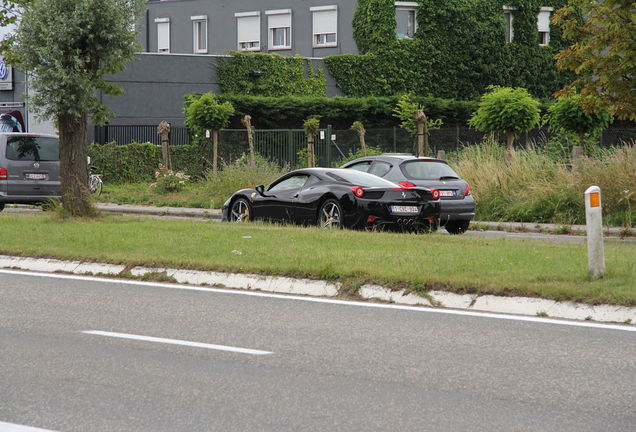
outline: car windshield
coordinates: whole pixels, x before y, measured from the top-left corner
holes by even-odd
[[[402,163],[400,167],[403,173],[408,179],[421,180],[439,180],[443,178],[448,179],[456,178],[459,179],[459,175],[449,166],[445,163],[441,162],[424,160],[414,160]]]
[[[359,186],[370,187],[400,188],[399,186],[389,181],[383,179],[374,175],[354,170],[348,170],[344,169],[342,170],[326,172],[328,173],[326,175],[340,182],[350,183],[350,184]]]
[[[15,136],[7,138],[6,155],[7,159],[17,161],[59,161],[59,142],[56,138],[32,136]]]

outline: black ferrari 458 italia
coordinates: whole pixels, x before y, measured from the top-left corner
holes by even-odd
[[[258,186],[254,189],[244,189],[235,193],[223,204],[223,219],[232,222],[244,222],[254,220],[282,221],[303,224],[316,224],[322,227],[375,228],[385,228],[403,231],[431,231],[437,229],[440,211],[439,190],[424,188],[406,188],[371,174],[345,169],[309,168],[294,171],[282,176],[267,187]]]

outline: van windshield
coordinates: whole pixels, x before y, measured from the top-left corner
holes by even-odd
[[[57,138],[32,136],[11,136],[7,138],[6,154],[6,158],[10,160],[19,161],[59,161],[59,142]]]

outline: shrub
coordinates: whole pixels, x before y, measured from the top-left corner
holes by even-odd
[[[227,198],[237,191],[244,188],[254,188],[256,185],[263,184],[267,185],[290,170],[286,167],[282,168],[257,154],[255,167],[251,165],[249,155],[244,154],[232,164],[224,165],[222,171],[215,173],[211,171],[207,173],[206,178],[203,183],[204,187],[211,198],[213,202],[213,207],[220,207]]]
[[[159,193],[164,194],[181,191],[191,177],[180,171],[174,171],[166,168],[160,165],[159,170],[155,172],[156,182],[151,184],[150,187],[155,189]]]

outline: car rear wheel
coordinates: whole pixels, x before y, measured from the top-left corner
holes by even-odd
[[[230,215],[230,221],[235,223],[239,223],[248,222],[251,220],[252,212],[251,206],[247,200],[243,198],[238,198],[232,205]]]
[[[342,220],[343,214],[342,209],[338,201],[333,199],[329,199],[322,204],[319,211],[318,219],[318,223],[321,228],[341,228],[343,223]]]
[[[466,220],[461,220],[457,221],[450,221],[446,223],[445,228],[447,232],[454,235],[458,234],[462,234],[467,231],[470,223],[470,221]]]

